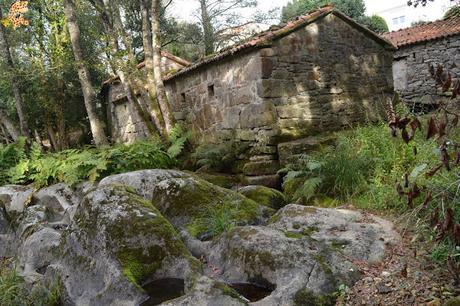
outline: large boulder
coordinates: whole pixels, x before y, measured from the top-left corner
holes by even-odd
[[[132,172],[115,175],[110,176],[103,179],[99,184],[100,187],[105,186],[112,185],[116,184],[130,187],[138,194],[148,200],[152,200],[152,191],[155,186],[160,182],[167,179],[176,178],[180,178],[191,177],[192,175],[184,172],[173,170],[151,169],[153,170],[143,170]]]
[[[22,244],[18,253],[19,261],[18,267],[23,275],[31,282],[37,279],[40,279],[42,275],[44,275],[48,266],[52,263],[56,261],[55,252],[60,243],[61,233],[53,229],[45,227],[37,231],[28,237]]]
[[[65,184],[61,183],[45,188],[41,189],[33,195],[33,204],[39,206],[46,208],[47,217],[47,221],[51,223],[58,223],[69,224],[71,219],[73,218],[73,214],[77,205],[80,202],[81,198],[76,195],[77,193]]]
[[[33,188],[22,186],[10,185],[8,186],[0,187],[0,207],[4,207],[6,213],[11,219],[15,218],[23,212],[27,206],[31,201],[33,192]]]
[[[158,183],[153,189],[153,203],[176,227],[181,229],[186,228],[194,236],[204,239],[211,238],[236,225],[257,224],[263,223],[267,218],[274,213],[274,210],[262,205],[260,205],[238,193],[212,184],[204,180],[194,177],[187,177],[183,178],[174,178],[166,179]]]
[[[52,273],[60,275],[69,300],[75,305],[138,305],[149,297],[141,288],[146,282],[166,278],[185,279],[188,283],[195,270],[199,269],[199,262],[190,255],[173,227],[152,204],[122,186],[105,186],[98,188],[87,194],[78,207],[70,228],[64,232],[59,250],[60,262],[51,267]]]
[[[286,205],[286,200],[284,195],[279,191],[275,189],[270,188],[263,186],[251,185],[253,186],[246,186],[239,189],[238,192],[257,203],[277,210],[281,208]]]
[[[385,252],[385,245],[392,242],[398,236],[387,223],[378,218],[358,212],[346,210],[325,209],[295,205],[288,205],[272,217],[271,223],[267,226],[254,226],[236,227],[213,242],[208,259],[211,266],[219,268],[221,280],[230,283],[248,283],[274,290],[269,296],[255,303],[254,305],[306,305],[313,300],[322,301],[331,301],[328,295],[335,291],[342,284],[351,286],[361,276],[353,262],[357,260],[377,261],[383,259]]]

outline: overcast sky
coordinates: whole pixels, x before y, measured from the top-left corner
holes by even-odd
[[[193,17],[193,13],[197,10],[198,6],[198,0],[174,0],[174,3],[170,10],[170,14],[180,19],[185,20],[189,20]],[[258,0],[259,4],[257,8],[258,11],[262,11],[267,12],[272,9],[277,7],[281,7],[290,1],[288,0]],[[251,9],[253,13],[257,9]]]

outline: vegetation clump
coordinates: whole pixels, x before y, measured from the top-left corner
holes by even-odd
[[[38,188],[61,182],[67,183],[72,186],[84,181],[96,181],[110,175],[143,169],[162,168],[171,168],[177,164],[176,158],[180,153],[185,142],[183,138],[178,137],[168,149],[162,142],[151,140],[141,140],[129,145],[120,144],[112,147],[98,148],[88,147],[84,149],[77,149],[67,150],[57,153],[43,153],[39,146],[34,143],[29,151],[24,139],[16,143],[8,145],[0,145],[0,185],[9,184],[25,184],[34,183]]]
[[[5,263],[0,263],[0,305],[5,306],[55,306],[62,305],[62,297],[63,297],[61,285],[58,283],[48,287],[39,284],[32,286],[25,283],[24,279],[20,276],[15,268]]]

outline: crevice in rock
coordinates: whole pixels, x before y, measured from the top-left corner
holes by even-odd
[[[147,283],[142,287],[148,295],[149,297],[146,301],[141,304],[141,306],[149,306],[158,305],[164,302],[181,297],[181,296],[185,295],[185,284],[184,279],[172,278],[165,278],[152,281]]]

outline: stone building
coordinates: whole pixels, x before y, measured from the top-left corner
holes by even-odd
[[[436,67],[438,64],[442,64],[452,74],[453,78],[460,78],[460,17],[453,17],[448,19],[438,21],[384,34],[384,37],[391,41],[398,49],[394,55],[393,74],[394,72],[394,84],[395,90],[399,91],[403,100],[410,106],[412,106],[417,110],[421,108],[430,108],[436,104],[440,97],[439,93],[436,89],[435,82],[430,74],[428,66],[431,64]]]
[[[115,77],[103,83],[103,94],[109,103],[107,103],[107,120],[109,124],[110,135],[113,141],[119,143],[130,143],[137,139],[146,138],[148,135],[148,129],[142,117],[142,115],[132,104],[131,106],[126,97],[122,86],[118,77]],[[190,63],[165,51],[162,51],[162,70],[165,75],[171,74],[185,67],[190,65]],[[138,64],[139,73],[143,73],[145,63]],[[148,104],[148,97],[140,97]]]
[[[192,128],[195,144],[209,143],[236,142],[248,148],[242,156],[243,162],[242,172],[249,177],[249,183],[257,183],[275,180],[274,174],[290,155],[303,152],[316,143],[311,137],[320,133],[345,128],[361,122],[380,120],[385,102],[393,93],[392,63],[394,47],[391,43],[337,11],[329,5],[281,25],[273,27],[244,42],[182,69],[164,78],[169,98],[175,111],[176,118]]]

